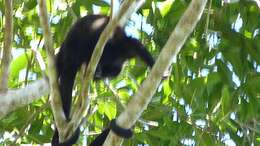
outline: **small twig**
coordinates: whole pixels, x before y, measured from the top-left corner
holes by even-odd
[[[39,65],[42,72],[44,72],[46,70],[46,66],[42,56],[38,50],[37,50],[39,47],[41,43],[43,37],[41,35],[41,37],[36,48],[32,48],[31,50],[35,53],[36,59]]]
[[[33,66],[34,54],[33,52],[29,53],[30,55],[30,59],[27,53],[27,50],[25,53],[27,60],[28,64],[27,65],[25,77],[25,81],[24,84],[27,85],[28,83],[29,72],[32,66]]]
[[[115,98],[113,99],[115,99],[117,104],[119,105],[121,109],[125,109],[126,107],[120,100],[120,98],[116,91],[112,86],[110,83],[104,82],[104,83],[108,89],[112,92]]]

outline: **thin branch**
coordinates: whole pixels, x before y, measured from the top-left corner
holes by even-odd
[[[42,72],[44,72],[46,70],[46,66],[44,62],[43,58],[41,54],[37,49],[38,48],[39,48],[42,41],[42,37],[43,39],[42,35],[37,45],[37,47],[33,48],[30,49],[34,52],[32,53],[35,53],[36,59],[39,65]],[[44,75],[43,73],[42,75]]]
[[[9,70],[10,70],[11,54],[12,45],[13,35],[13,15],[12,0],[5,0],[5,23],[4,40],[3,57],[2,59],[0,71],[0,92],[6,92],[8,88]]]
[[[172,58],[176,56],[180,50],[184,43],[195,27],[197,23],[200,19],[207,1],[208,0],[193,0],[179,21],[176,27],[161,52],[155,64],[147,78],[143,83],[135,96],[131,99],[127,106],[126,110],[117,118],[116,123],[120,126],[124,128],[131,128],[147,107],[152,98],[152,97],[160,83],[162,79],[164,72],[168,69],[171,64]],[[117,136],[111,131],[103,146],[117,146],[122,145],[123,139]]]
[[[24,52],[27,60],[28,64],[26,68],[26,72],[25,77],[24,85],[27,85],[28,83],[28,81],[29,73],[34,64],[34,60],[35,56],[33,52],[32,52],[27,54],[27,50]],[[29,57],[28,54],[30,55]]]
[[[50,92],[51,105],[56,125],[57,128],[59,133],[60,142],[62,142],[66,140],[65,138],[63,129],[67,124],[64,112],[63,113],[62,102],[60,96],[59,90],[58,89],[57,74],[56,69],[54,52],[53,45],[52,37],[49,24],[47,10],[46,5],[46,1],[44,0],[38,0],[39,6],[39,13],[42,29],[43,27],[44,43],[47,50],[48,70],[49,82],[51,91]]]
[[[115,0],[110,0],[111,4],[110,9],[110,19],[112,19],[114,17],[115,13]]]
[[[38,53],[37,48],[39,48],[43,37],[41,36],[36,48],[32,48],[31,50],[32,52],[30,53],[31,57],[30,59],[27,57],[28,64],[26,69],[25,80],[25,85],[29,84],[28,83],[28,79],[29,73],[31,69],[32,68],[33,68],[35,62],[35,58],[37,62],[38,61],[37,57],[39,56],[36,56],[40,54],[38,54],[39,52]],[[27,56],[27,52],[25,52],[26,57]],[[45,65],[44,62],[43,64]],[[42,71],[44,71],[43,69]],[[41,66],[40,67],[41,69]],[[43,75],[44,77],[44,74]]]

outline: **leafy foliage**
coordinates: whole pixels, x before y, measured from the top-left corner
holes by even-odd
[[[135,137],[125,141],[125,145],[149,144],[158,146],[169,145],[260,145],[260,114],[260,20],[260,9],[254,1],[241,1],[232,3],[223,3],[216,1],[209,2],[203,16],[192,35],[185,44],[178,56],[174,59],[169,77],[163,80],[152,101],[142,117],[147,123],[138,122],[135,127]],[[108,125],[109,121],[117,116],[123,109],[122,103],[126,105],[131,96],[135,93],[147,74],[146,67],[138,60],[130,60],[125,66],[124,70],[119,77],[113,80],[100,81],[95,83],[91,86],[91,95],[93,99],[91,103],[91,110],[88,115],[87,121],[83,125],[85,135],[89,131],[100,131]],[[14,29],[13,58],[9,83],[9,87],[18,87],[26,85],[30,79],[26,78],[19,79],[22,69],[35,74],[37,79],[41,77],[39,66],[34,53],[29,50],[36,47],[44,57],[45,51],[42,41],[42,29],[40,28],[36,0],[14,0]],[[172,0],[158,1],[148,1],[135,15],[143,25],[138,25],[139,22],[130,21],[127,27],[135,28],[139,33],[128,32],[140,39],[156,57],[188,5],[190,1]],[[52,133],[51,125],[53,121],[47,98],[43,98],[23,108],[18,109],[0,121],[0,143],[6,144],[17,143],[46,143],[50,141]],[[55,48],[59,48],[67,32],[74,20],[73,15],[79,17],[88,13],[97,13],[109,14],[109,3],[103,0],[75,1],[68,0],[69,4],[56,0],[47,2],[50,14],[50,22],[52,29]],[[3,33],[4,1],[0,0],[0,21],[1,29]],[[81,86],[78,81],[75,90],[76,97]],[[147,27],[152,27],[152,33],[145,31]],[[83,143],[86,137],[82,136],[79,143]],[[3,40],[3,34],[0,34],[0,45]],[[95,136],[89,136],[90,142]],[[18,56],[19,50],[24,50]],[[158,124],[149,124],[155,122]]]

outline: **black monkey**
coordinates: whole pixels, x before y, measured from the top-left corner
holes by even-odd
[[[75,77],[77,72],[80,68],[83,63],[89,64],[90,59],[94,48],[98,40],[100,35],[109,21],[109,17],[102,15],[87,15],[76,22],[70,30],[67,35],[61,47],[56,59],[57,73],[59,84],[59,88],[63,106],[63,110],[68,121],[69,120],[72,98],[72,93]],[[108,77],[116,77],[120,72],[122,68],[124,62],[128,59],[139,56],[148,66],[152,67],[154,63],[154,59],[151,55],[142,44],[141,42],[134,38],[127,36],[125,32],[122,27],[117,27],[113,36],[108,41],[105,46],[104,50],[94,75],[94,79],[96,80]],[[72,137],[72,138],[64,143],[59,143],[57,130],[56,129],[53,138],[52,145],[59,146],[57,145],[68,146],[75,144],[79,136],[79,128]]]

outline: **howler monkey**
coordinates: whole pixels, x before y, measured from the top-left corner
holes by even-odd
[[[76,22],[72,27],[68,33],[64,41],[56,58],[57,74],[58,79],[59,83],[59,88],[64,112],[67,120],[71,120],[69,118],[71,107],[72,97],[72,93],[75,77],[77,72],[80,68],[83,63],[86,63],[87,66],[100,35],[109,21],[109,17],[102,15],[87,15]],[[97,66],[94,76],[94,80],[96,80],[108,77],[116,77],[120,72],[122,68],[123,64],[126,60],[134,57],[138,57],[142,59],[146,64],[152,67],[154,63],[154,59],[151,55],[142,44],[137,39],[127,36],[125,32],[122,27],[117,27],[113,36],[109,39],[104,48],[104,50],[100,60]],[[72,138],[64,143],[59,143],[59,139],[57,130],[56,129],[53,137],[52,145],[59,146],[57,145],[68,146],[75,144],[79,136],[79,128],[72,137]],[[108,132],[105,132],[105,137],[100,140],[104,141]]]

